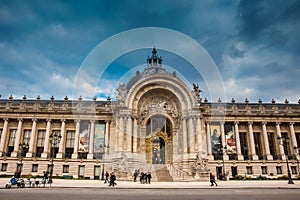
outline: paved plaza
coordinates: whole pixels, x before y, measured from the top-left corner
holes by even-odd
[[[200,188],[206,189],[211,188],[220,189],[227,189],[250,188],[267,188],[272,189],[276,188],[293,189],[300,189],[300,180],[294,180],[294,184],[288,184],[288,180],[277,180],[269,181],[271,180],[257,181],[249,181],[251,180],[243,181],[234,181],[217,181],[218,185],[211,187],[209,182],[153,182],[150,184],[141,184],[138,182],[121,181],[117,181],[115,188],[132,189],[144,189],[142,188],[154,189],[202,189]],[[104,182],[100,180],[75,180],[59,179],[55,179],[51,185],[52,188],[108,188],[108,184],[104,184]],[[10,178],[0,178],[0,188],[5,188],[6,182],[7,184]],[[46,187],[50,187],[50,185],[46,185]]]

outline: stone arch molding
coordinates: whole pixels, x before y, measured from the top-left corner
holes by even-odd
[[[193,110],[197,109],[197,103],[193,93],[189,89],[180,79],[175,76],[169,76],[165,74],[156,74],[142,79],[137,81],[129,90],[126,96],[125,106],[129,108],[135,114],[140,118],[140,123],[142,123],[147,116],[145,115],[162,114],[167,114],[176,124],[181,119],[181,114],[186,115]]]

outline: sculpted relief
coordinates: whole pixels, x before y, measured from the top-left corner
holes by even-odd
[[[148,115],[153,113],[158,114],[167,114],[176,121],[179,119],[180,115],[180,109],[178,103],[174,101],[175,99],[172,94],[165,93],[160,91],[158,96],[158,92],[150,92],[150,94],[148,94],[140,101],[138,106],[139,110],[139,115],[140,123],[144,123],[143,122]]]

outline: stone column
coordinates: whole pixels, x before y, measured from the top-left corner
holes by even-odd
[[[93,159],[94,149],[94,138],[95,124],[95,120],[91,120],[90,123],[91,121],[91,128],[89,142],[89,151],[87,157],[89,159]]]
[[[195,138],[196,134],[195,136],[194,125],[193,119],[194,118],[190,117],[188,119],[188,141],[187,139],[188,145],[188,152],[189,152],[191,157],[193,158],[196,157],[191,154],[192,153],[196,152],[195,151],[195,147],[194,149],[195,143]]]
[[[273,157],[270,153],[270,149],[269,144],[267,131],[266,126],[267,122],[262,122],[262,126],[263,134],[265,151],[267,158],[267,160],[273,160]]]
[[[126,133],[126,146],[125,146],[127,151],[130,152],[132,152],[132,134],[133,136],[132,131],[132,119],[129,115],[127,118]]]
[[[17,130],[16,135],[14,146],[14,150],[11,155],[11,157],[17,157],[18,155],[19,150],[19,146],[21,138],[22,126],[22,121],[23,121],[22,119],[18,119],[19,123],[18,121],[18,126]]]
[[[210,127],[210,122],[206,122],[206,126],[207,130],[206,134],[207,144],[207,155],[209,160],[213,160],[214,158],[212,154],[211,138]]]
[[[30,140],[29,145],[29,149],[27,153],[26,152],[26,157],[32,157],[34,150],[36,135],[36,133],[37,119],[35,118],[31,120],[33,121],[32,126]]]
[[[201,122],[200,117],[197,117],[196,122],[196,129],[197,141],[197,145],[196,150],[199,150],[197,151],[202,153],[202,152],[203,148],[202,150],[203,143],[202,136],[201,131],[202,133],[201,126]]]
[[[222,148],[223,158],[225,160],[229,160],[229,158],[225,149],[225,146],[227,149],[227,144],[225,134],[224,126],[224,122],[222,121],[220,122],[221,132],[222,144],[223,150]]]
[[[3,155],[5,151],[5,145],[7,133],[8,127],[8,119],[6,118],[4,118],[4,124],[2,132],[1,140],[0,145],[0,156],[4,156]]]
[[[49,146],[49,140],[51,125],[51,119],[47,119],[46,122],[47,120],[46,132],[45,137],[45,141],[44,146],[45,144],[43,152],[41,155],[41,158],[47,158],[48,154]]]
[[[124,136],[124,120],[122,116],[119,118],[119,129],[118,140],[118,144],[119,150],[121,150],[122,152],[123,146],[124,141],[123,143],[124,138],[123,140]]]
[[[256,155],[255,144],[253,132],[253,130],[252,126],[253,122],[248,122],[249,134],[250,146],[251,150],[250,148],[252,159],[254,160],[258,160],[258,156]]]
[[[281,157],[282,160],[285,160],[286,158],[285,151],[284,153],[284,148],[281,140],[280,142],[279,147],[279,153]],[[281,138],[281,137],[280,122],[277,122],[276,124],[276,128],[277,136]]]
[[[239,135],[239,129],[238,124],[240,123],[236,121],[235,123],[234,121],[235,131],[236,144],[237,152],[237,159],[240,160],[244,160],[243,156],[241,152],[240,138]]]
[[[110,141],[110,121],[108,120],[104,122],[106,122],[105,138],[105,143],[106,149],[110,148],[109,139]]]
[[[187,130],[186,119],[187,118],[183,117],[182,121],[183,127],[182,125],[183,140],[183,146],[182,144],[183,150],[183,157],[184,159],[188,159],[188,147],[187,134]]]
[[[138,133],[138,127],[137,118],[135,115],[134,119],[133,136],[133,153],[137,153],[137,147]]]
[[[72,155],[72,159],[77,159],[78,157],[78,152],[79,142],[79,138],[80,134],[79,136],[80,130],[80,120],[75,120],[76,124],[75,134],[74,143],[74,150]]]
[[[294,126],[294,122],[290,122],[289,124],[290,128],[290,130],[292,145],[293,147],[297,147],[297,145],[298,147],[295,133]]]
[[[65,142],[66,138],[65,125],[66,120],[64,119],[62,119],[61,122],[61,129],[60,133],[62,137],[60,142],[59,145],[59,150],[56,156],[58,158],[62,158],[65,151]]]

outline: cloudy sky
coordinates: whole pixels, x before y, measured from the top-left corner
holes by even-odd
[[[75,82],[80,68],[83,62],[96,46],[115,35],[128,30],[145,27],[160,27],[180,32],[197,41],[207,52],[215,63],[221,75],[226,94],[226,101],[230,101],[233,96],[237,101],[242,102],[247,98],[252,102],[257,102],[259,98],[268,103],[274,98],[277,102],[283,102],[286,98],[291,102],[297,103],[300,98],[300,86],[299,82],[300,74],[300,1],[294,0],[285,1],[279,0],[238,0],[234,1],[212,0],[164,0],[160,1],[146,0],[117,0],[113,1],[95,0],[54,1],[31,0],[0,0],[0,99],[7,99],[11,94],[16,98],[21,98],[25,95],[30,99],[35,99],[38,94],[44,99],[49,99],[52,95],[57,99],[62,99],[66,96],[72,97]],[[86,90],[93,91],[88,95],[82,94],[85,99],[92,98],[94,93],[101,99],[111,95],[122,78],[129,71],[145,63],[147,56],[151,55],[151,49],[145,49],[131,52],[121,56],[108,66],[97,87],[87,82],[82,84]],[[153,44],[158,50],[158,54],[163,57],[163,64],[177,70],[183,78],[199,84],[204,90],[202,97],[210,97],[200,76],[198,80],[190,74],[192,66],[179,56],[171,52],[160,50],[160,44],[153,40]],[[118,48],[117,44],[106,51]],[[188,86],[192,89],[192,85],[189,81]]]

